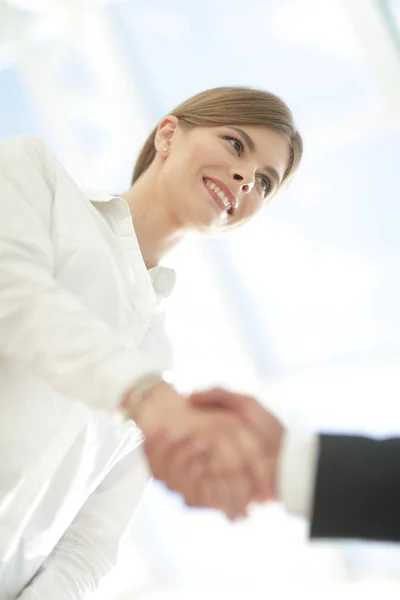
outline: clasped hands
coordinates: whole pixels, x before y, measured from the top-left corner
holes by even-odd
[[[154,477],[163,481],[171,490],[181,493],[187,505],[219,509],[231,520],[248,515],[249,504],[277,499],[276,481],[277,463],[283,432],[282,424],[252,397],[217,389],[193,394],[186,398],[177,393],[175,388],[162,381],[152,389],[150,394],[132,417],[145,435],[145,452]]]

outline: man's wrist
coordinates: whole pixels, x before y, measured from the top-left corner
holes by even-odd
[[[283,449],[285,437],[285,431],[284,427],[280,423],[280,429],[277,434],[276,451],[274,454],[275,459],[273,463],[272,471],[273,493],[273,500],[278,501],[280,500],[280,470],[281,460]]]
[[[307,518],[311,515],[317,461],[318,459],[319,445],[318,436],[308,433],[291,430],[287,430],[284,436],[279,459],[277,479],[279,498],[283,503],[288,512]]]

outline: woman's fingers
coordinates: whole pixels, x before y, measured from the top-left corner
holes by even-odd
[[[220,434],[213,442],[207,441],[198,434],[189,433],[171,441],[167,434],[159,431],[151,435],[145,442],[145,449],[151,469],[155,477],[164,481],[169,488],[182,494],[185,498],[187,504],[191,506],[218,508],[227,514],[229,518],[246,514],[250,502],[267,500],[271,495],[267,461],[262,444],[253,433],[231,417],[221,429],[221,420],[218,425]]]
[[[157,431],[146,439],[144,446],[151,470],[156,478],[163,480],[170,489],[179,492],[184,495],[188,493],[195,480],[201,476],[205,470],[208,453],[208,447],[206,443],[195,436],[188,434],[176,440],[171,440],[165,432]]]

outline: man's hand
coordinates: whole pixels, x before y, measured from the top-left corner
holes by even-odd
[[[202,506],[222,509],[230,518],[245,514],[248,505],[252,498],[266,495],[268,491],[266,483],[268,468],[265,460],[263,444],[240,419],[234,412],[210,405],[200,409],[196,408],[185,398],[179,395],[172,386],[163,382],[154,386],[148,396],[134,409],[132,417],[146,436],[145,449],[151,469],[155,477],[164,481],[170,489],[181,493],[189,505]]]

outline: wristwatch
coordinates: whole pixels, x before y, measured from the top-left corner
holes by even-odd
[[[120,410],[125,418],[125,419],[134,420],[134,415],[144,400],[149,396],[152,389],[159,384],[165,382],[164,378],[158,373],[151,373],[140,378],[126,394],[120,406]]]

